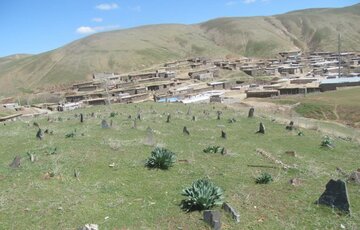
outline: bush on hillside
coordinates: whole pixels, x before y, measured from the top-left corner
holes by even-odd
[[[174,164],[176,160],[175,154],[167,149],[166,148],[162,148],[156,147],[151,153],[151,155],[147,160],[145,164],[146,167],[151,168],[157,168],[166,170]]]
[[[224,197],[223,196],[223,190],[219,187],[215,185],[210,181],[206,179],[200,179],[195,181],[194,181],[190,187],[186,188],[182,191],[182,195],[188,197],[182,201],[180,205],[183,210],[187,212],[198,210],[199,211],[209,209],[216,205],[222,205]]]

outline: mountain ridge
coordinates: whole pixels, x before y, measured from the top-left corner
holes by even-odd
[[[192,25],[176,24],[166,24],[148,25],[132,28],[98,33],[76,40],[56,49],[39,54],[10,59],[5,57],[0,59],[0,94],[7,95],[21,92],[25,93],[30,92],[36,88],[68,83],[90,79],[93,72],[127,72],[141,70],[162,63],[195,56],[222,57],[230,55],[264,58],[275,57],[278,52],[286,50],[321,51],[335,51],[337,47],[337,34],[342,33],[342,49],[349,51],[360,51],[360,25],[355,21],[360,21],[360,3],[349,7],[335,8],[309,9],[270,16],[242,17],[223,17]]]

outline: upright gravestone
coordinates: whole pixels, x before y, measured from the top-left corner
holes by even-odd
[[[217,111],[217,120],[220,120],[221,118],[222,111],[221,113],[221,111]]]
[[[265,127],[261,121],[259,125],[259,131],[258,129],[257,133],[265,134]]]
[[[248,118],[252,118],[254,115],[254,108],[252,108],[254,107],[250,108],[248,114]]]
[[[133,129],[137,129],[137,119],[134,119],[133,122],[133,126],[132,127]]]
[[[146,133],[146,138],[144,142],[145,145],[153,146],[155,144],[154,137],[154,132],[152,128],[148,127],[146,131],[147,135]]]
[[[188,135],[190,135],[190,132],[188,130],[186,126],[184,126],[183,130],[183,134]]]
[[[101,121],[101,128],[105,129],[109,128],[108,122],[104,119]]]
[[[187,115],[191,115],[191,107],[189,106],[188,108]]]
[[[171,115],[169,114],[168,113],[166,122],[169,123],[170,123],[170,121]]]
[[[80,122],[83,123],[84,119],[84,117],[82,113],[80,113]]]
[[[327,183],[326,188],[324,192],[316,202],[317,204],[321,204],[336,208],[346,213],[350,214],[350,204],[348,196],[346,184],[347,183],[342,180],[338,180],[336,181],[332,179]]]
[[[42,128],[39,128],[36,134],[36,138],[40,140],[42,140],[44,135],[42,130],[40,129]]]
[[[226,139],[227,137],[226,131],[225,133],[222,129],[221,134],[221,138]]]
[[[192,117],[192,121],[196,121],[196,116],[193,115]]]
[[[9,166],[12,168],[19,168],[20,167],[20,163],[21,157],[20,156],[16,156],[12,162]]]
[[[205,210],[203,213],[203,217],[204,221],[210,225],[214,230],[220,230],[221,228],[221,218],[220,213],[219,211],[209,210]]]
[[[141,120],[141,114],[139,112],[137,115],[137,119],[140,120]]]

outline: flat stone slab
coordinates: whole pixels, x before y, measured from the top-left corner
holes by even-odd
[[[233,220],[235,220],[235,222],[240,223],[240,216],[236,210],[229,204],[225,202],[224,202],[222,207],[224,210],[226,212],[230,214]]]
[[[321,204],[329,206],[333,208],[336,208],[346,213],[350,214],[350,204],[348,196],[346,184],[347,183],[342,180],[338,180],[336,181],[332,179],[327,183],[326,188],[324,192],[316,202],[317,204]]]

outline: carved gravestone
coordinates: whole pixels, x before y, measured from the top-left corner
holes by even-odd
[[[226,131],[225,133],[222,129],[221,134],[221,138],[226,139],[227,137]]]
[[[109,128],[109,124],[108,123],[104,118],[101,122],[101,128],[105,129]]]
[[[259,125],[259,131],[258,129],[257,133],[265,134],[265,127],[261,121]]]
[[[83,123],[84,119],[84,117],[82,113],[80,113],[80,122]]]
[[[39,128],[36,134],[36,138],[40,140],[42,140],[44,135],[41,129]]]
[[[220,230],[221,228],[221,219],[220,213],[219,211],[209,210],[205,210],[203,213],[203,217],[204,221],[210,225],[214,230]]]
[[[336,181],[332,179],[327,183],[326,188],[324,192],[316,202],[316,204],[321,204],[336,208],[346,213],[350,214],[350,204],[348,196],[346,184],[347,183],[342,180],[338,180]]]
[[[168,113],[166,122],[169,123],[170,123],[170,121],[171,115],[169,114]]]
[[[20,166],[21,157],[20,156],[16,156],[12,162],[9,166],[12,168],[19,168]]]
[[[190,132],[188,130],[186,126],[184,126],[183,130],[183,134],[188,135],[190,135]]]
[[[254,108],[252,108],[254,107],[250,108],[248,114],[248,118],[252,118],[254,115]]]
[[[153,146],[155,144],[154,137],[154,132],[152,128],[148,127],[146,131],[147,135],[146,133],[146,138],[144,142],[145,145]]]
[[[234,221],[238,223],[240,223],[240,216],[236,210],[229,204],[225,202],[224,201],[222,208],[223,208],[225,212],[229,213]]]

